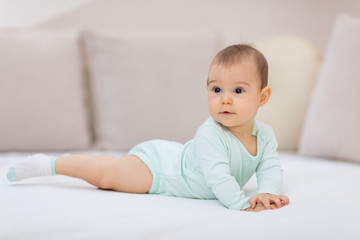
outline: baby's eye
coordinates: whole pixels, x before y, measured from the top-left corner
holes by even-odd
[[[217,87],[214,87],[213,90],[215,93],[220,93],[221,91],[221,89]]]
[[[244,90],[240,88],[237,88],[235,91],[236,94],[240,94],[244,92]]]

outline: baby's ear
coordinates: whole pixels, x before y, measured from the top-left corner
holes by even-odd
[[[268,86],[264,87],[261,91],[261,96],[260,101],[258,106],[261,107],[267,103],[270,97],[271,93],[271,88]]]

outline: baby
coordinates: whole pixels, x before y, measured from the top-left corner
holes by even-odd
[[[59,174],[79,178],[102,189],[109,189],[122,192],[135,193],[147,193],[190,198],[211,199],[218,199],[226,208],[249,211],[257,211],[281,208],[289,203],[288,196],[280,195],[282,184],[282,171],[277,151],[277,143],[272,128],[260,122],[255,119],[258,109],[266,104],[271,94],[271,88],[267,86],[268,66],[265,57],[257,50],[251,46],[239,44],[230,46],[219,52],[215,57],[210,66],[207,83],[208,105],[210,116],[198,129],[194,138],[184,144],[161,140],[154,140],[141,143],[130,150],[128,155],[119,158],[111,156],[93,156],[80,154],[63,156],[57,158],[41,154],[26,157],[14,166],[9,168],[7,176],[10,181],[17,181],[26,178]],[[247,196],[242,188],[256,172],[258,186],[256,195],[252,197]]]

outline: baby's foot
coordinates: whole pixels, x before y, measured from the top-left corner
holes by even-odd
[[[25,158],[17,163],[13,166],[8,169],[7,175],[7,179],[11,182],[18,181],[27,178],[45,176],[50,176],[56,174],[55,168],[55,164],[56,158],[51,156],[49,156],[42,154],[35,154],[37,155],[32,155]]]

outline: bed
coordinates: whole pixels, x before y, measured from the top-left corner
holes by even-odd
[[[270,210],[257,213],[252,213],[226,209],[217,200],[202,200],[150,195],[130,194],[101,190],[81,180],[63,176],[35,178],[16,183],[9,183],[5,176],[8,167],[28,154],[26,153],[0,153],[0,239],[194,239],[290,239],[294,240],[313,239],[360,239],[358,224],[360,212],[357,202],[360,197],[359,185],[360,181],[360,165],[351,163],[318,158],[306,157],[290,152],[280,152],[284,173],[284,194],[288,195],[291,201],[290,205],[278,210]],[[249,193],[256,191],[256,181],[253,177],[244,189]],[[122,156],[122,152],[101,153]],[[100,152],[89,152],[94,155]]]

